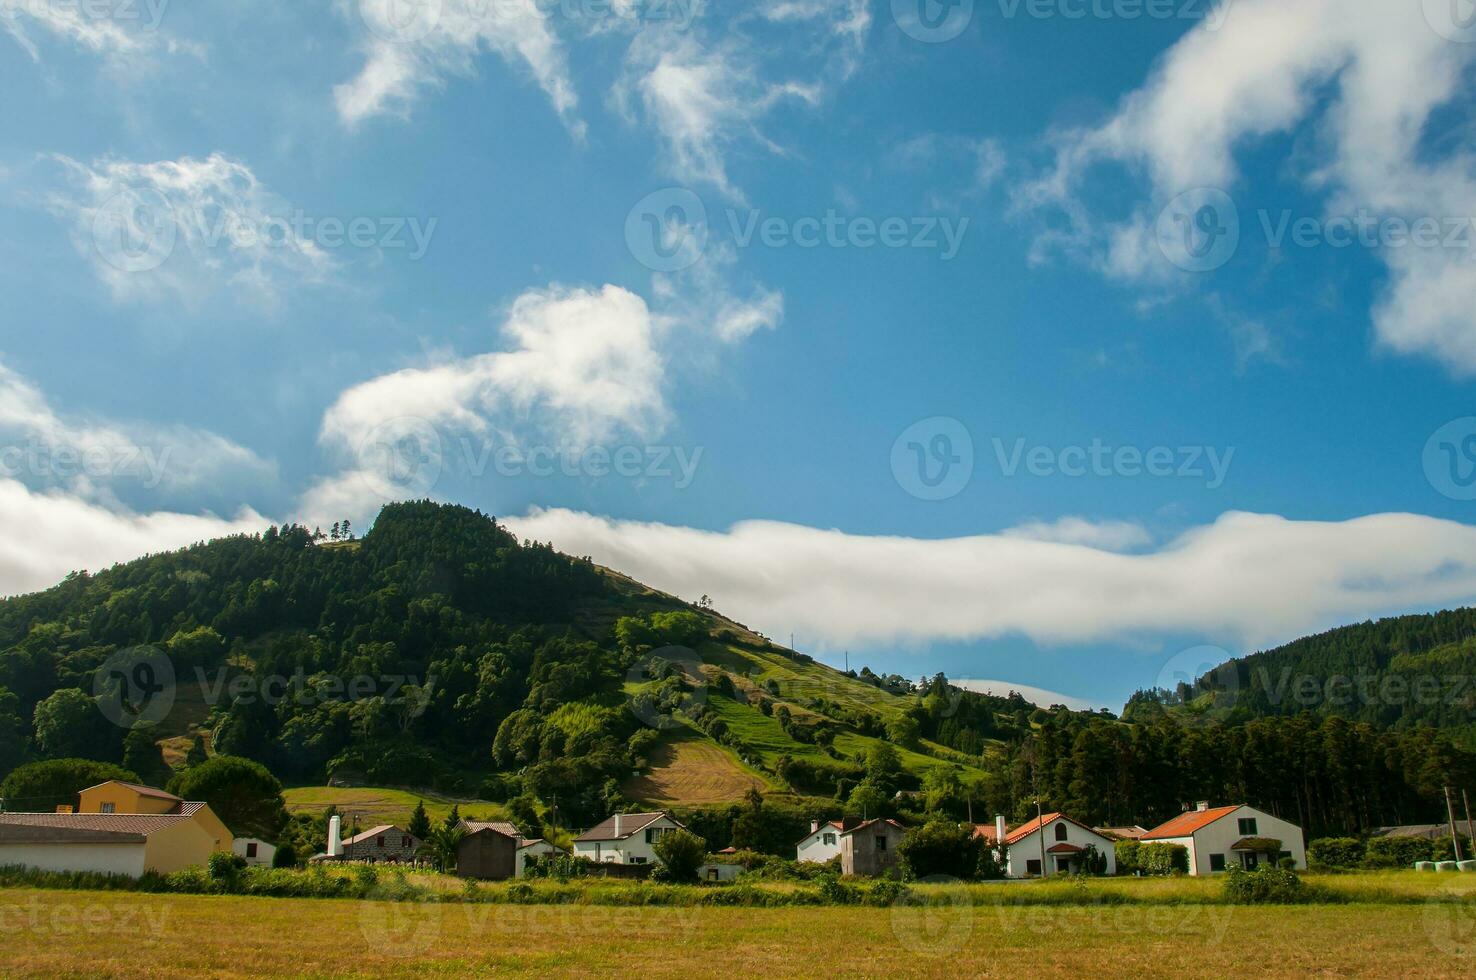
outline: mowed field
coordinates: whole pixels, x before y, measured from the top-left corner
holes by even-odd
[[[356,818],[360,826],[366,828],[379,824],[393,824],[401,826],[408,822],[418,802],[423,802],[432,821],[443,819],[455,804],[463,817],[476,817],[480,819],[500,819],[505,813],[499,804],[483,801],[458,801],[430,792],[414,792],[385,788],[311,787],[297,787],[284,790],[283,794],[288,812],[323,813],[331,804],[348,820]]]
[[[1476,940],[1470,906],[1129,907],[1101,906],[987,907],[924,902],[888,908],[620,908],[579,906],[459,905],[19,890],[0,890],[0,972],[8,976],[453,976],[495,973],[522,976],[588,976],[689,977],[740,972],[765,976],[1004,976],[1287,977],[1326,976],[1470,977],[1476,964]]]
[[[772,788],[766,780],[743,765],[729,750],[709,741],[691,737],[681,737],[662,743],[651,752],[650,773],[628,780],[621,788],[626,797],[646,803],[662,805],[699,805],[720,804],[740,801],[751,787],[767,793]]]

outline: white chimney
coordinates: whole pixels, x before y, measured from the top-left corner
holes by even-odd
[[[997,844],[1003,845],[1007,833],[1005,817],[1001,814],[997,814],[995,819],[996,839]]]
[[[1206,812],[1209,808],[1209,801],[1198,801],[1196,804],[1196,810],[1199,812]]]
[[[617,839],[621,838],[623,836],[622,832],[623,826],[622,814],[618,813],[615,816],[614,834]]]
[[[328,827],[327,856],[336,857],[342,855],[341,824],[341,817],[336,815],[330,818]]]
[[[813,834],[819,831],[821,824],[820,820],[812,820],[811,825],[811,833]]]

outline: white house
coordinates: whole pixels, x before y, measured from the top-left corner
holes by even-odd
[[[844,828],[842,821],[812,821],[810,833],[796,846],[797,862],[825,863],[841,855],[840,841]]]
[[[651,813],[616,814],[573,840],[574,856],[601,863],[640,865],[659,863],[653,845],[665,834],[678,829],[686,829],[665,811]]]
[[[271,867],[277,850],[274,845],[255,838],[235,838],[233,842],[233,854],[245,860],[248,866]]]
[[[1115,841],[1090,827],[1060,813],[1048,813],[1008,830],[1002,816],[997,817],[994,827],[986,825],[976,826],[976,834],[992,844],[1004,839],[1007,852],[1007,875],[1014,878],[1085,872],[1084,863],[1090,848],[1105,857],[1105,874],[1116,874]]]
[[[1187,811],[1152,830],[1140,839],[1143,844],[1163,842],[1182,845],[1188,850],[1189,875],[1202,875],[1225,871],[1229,867],[1256,868],[1261,862],[1290,857],[1299,871],[1307,867],[1303,833],[1300,827],[1245,805],[1234,805],[1211,808],[1208,803],[1200,802],[1195,809]],[[1271,842],[1280,842],[1272,849]]]
[[[535,839],[531,840],[519,838],[515,864],[515,878],[524,878],[529,861],[534,858],[549,856],[562,853],[559,848],[543,839]]]

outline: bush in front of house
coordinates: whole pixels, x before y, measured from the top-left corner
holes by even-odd
[[[1312,892],[1294,872],[1264,865],[1250,871],[1232,866],[1226,874],[1223,887],[1226,900],[1236,904],[1294,904],[1314,900]]]
[[[974,879],[979,870],[983,841],[975,835],[973,826],[939,819],[909,830],[898,848],[898,855],[917,879],[944,875],[964,880]]]
[[[1143,875],[1164,876],[1176,874],[1188,874],[1188,852],[1184,846],[1165,842],[1140,843],[1136,855],[1137,868]]]
[[[1308,860],[1311,867],[1318,870],[1349,870],[1361,867],[1365,858],[1366,844],[1357,838],[1341,837],[1315,840],[1308,847]]]
[[[1122,875],[1136,875],[1139,871],[1138,856],[1141,845],[1139,841],[1134,839],[1124,839],[1115,842],[1114,846],[1117,874]]]
[[[699,870],[707,857],[707,842],[689,831],[678,829],[663,834],[655,844],[653,849],[665,868],[671,881],[679,883],[697,882]]]

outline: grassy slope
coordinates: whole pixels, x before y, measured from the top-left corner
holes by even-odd
[[[366,828],[381,823],[405,826],[419,801],[423,801],[431,821],[443,820],[455,804],[463,817],[474,816],[481,819],[503,819],[505,810],[498,804],[474,800],[456,800],[428,791],[412,791],[382,788],[314,787],[286,788],[284,795],[289,812],[322,812],[332,804],[347,820],[357,815],[359,826]]]
[[[0,910],[9,913],[0,934],[0,959],[8,976],[78,975],[191,977],[205,975],[460,976],[493,972],[524,976],[640,975],[654,978],[710,974],[718,963],[760,976],[1090,976],[1240,976],[1253,969],[1258,976],[1468,976],[1476,946],[1459,921],[1470,909],[1411,906],[1323,906],[1271,908],[1186,905],[1152,915],[1131,907],[1083,905],[1018,909],[981,904],[860,908],[707,909],[409,904],[404,906],[365,902],[20,890],[0,893]]]
[[[654,805],[683,806],[729,803],[740,799],[753,787],[770,794],[775,787],[769,778],[742,763],[733,751],[691,731],[666,738],[652,754],[650,772],[626,781],[621,790],[629,798]]]

